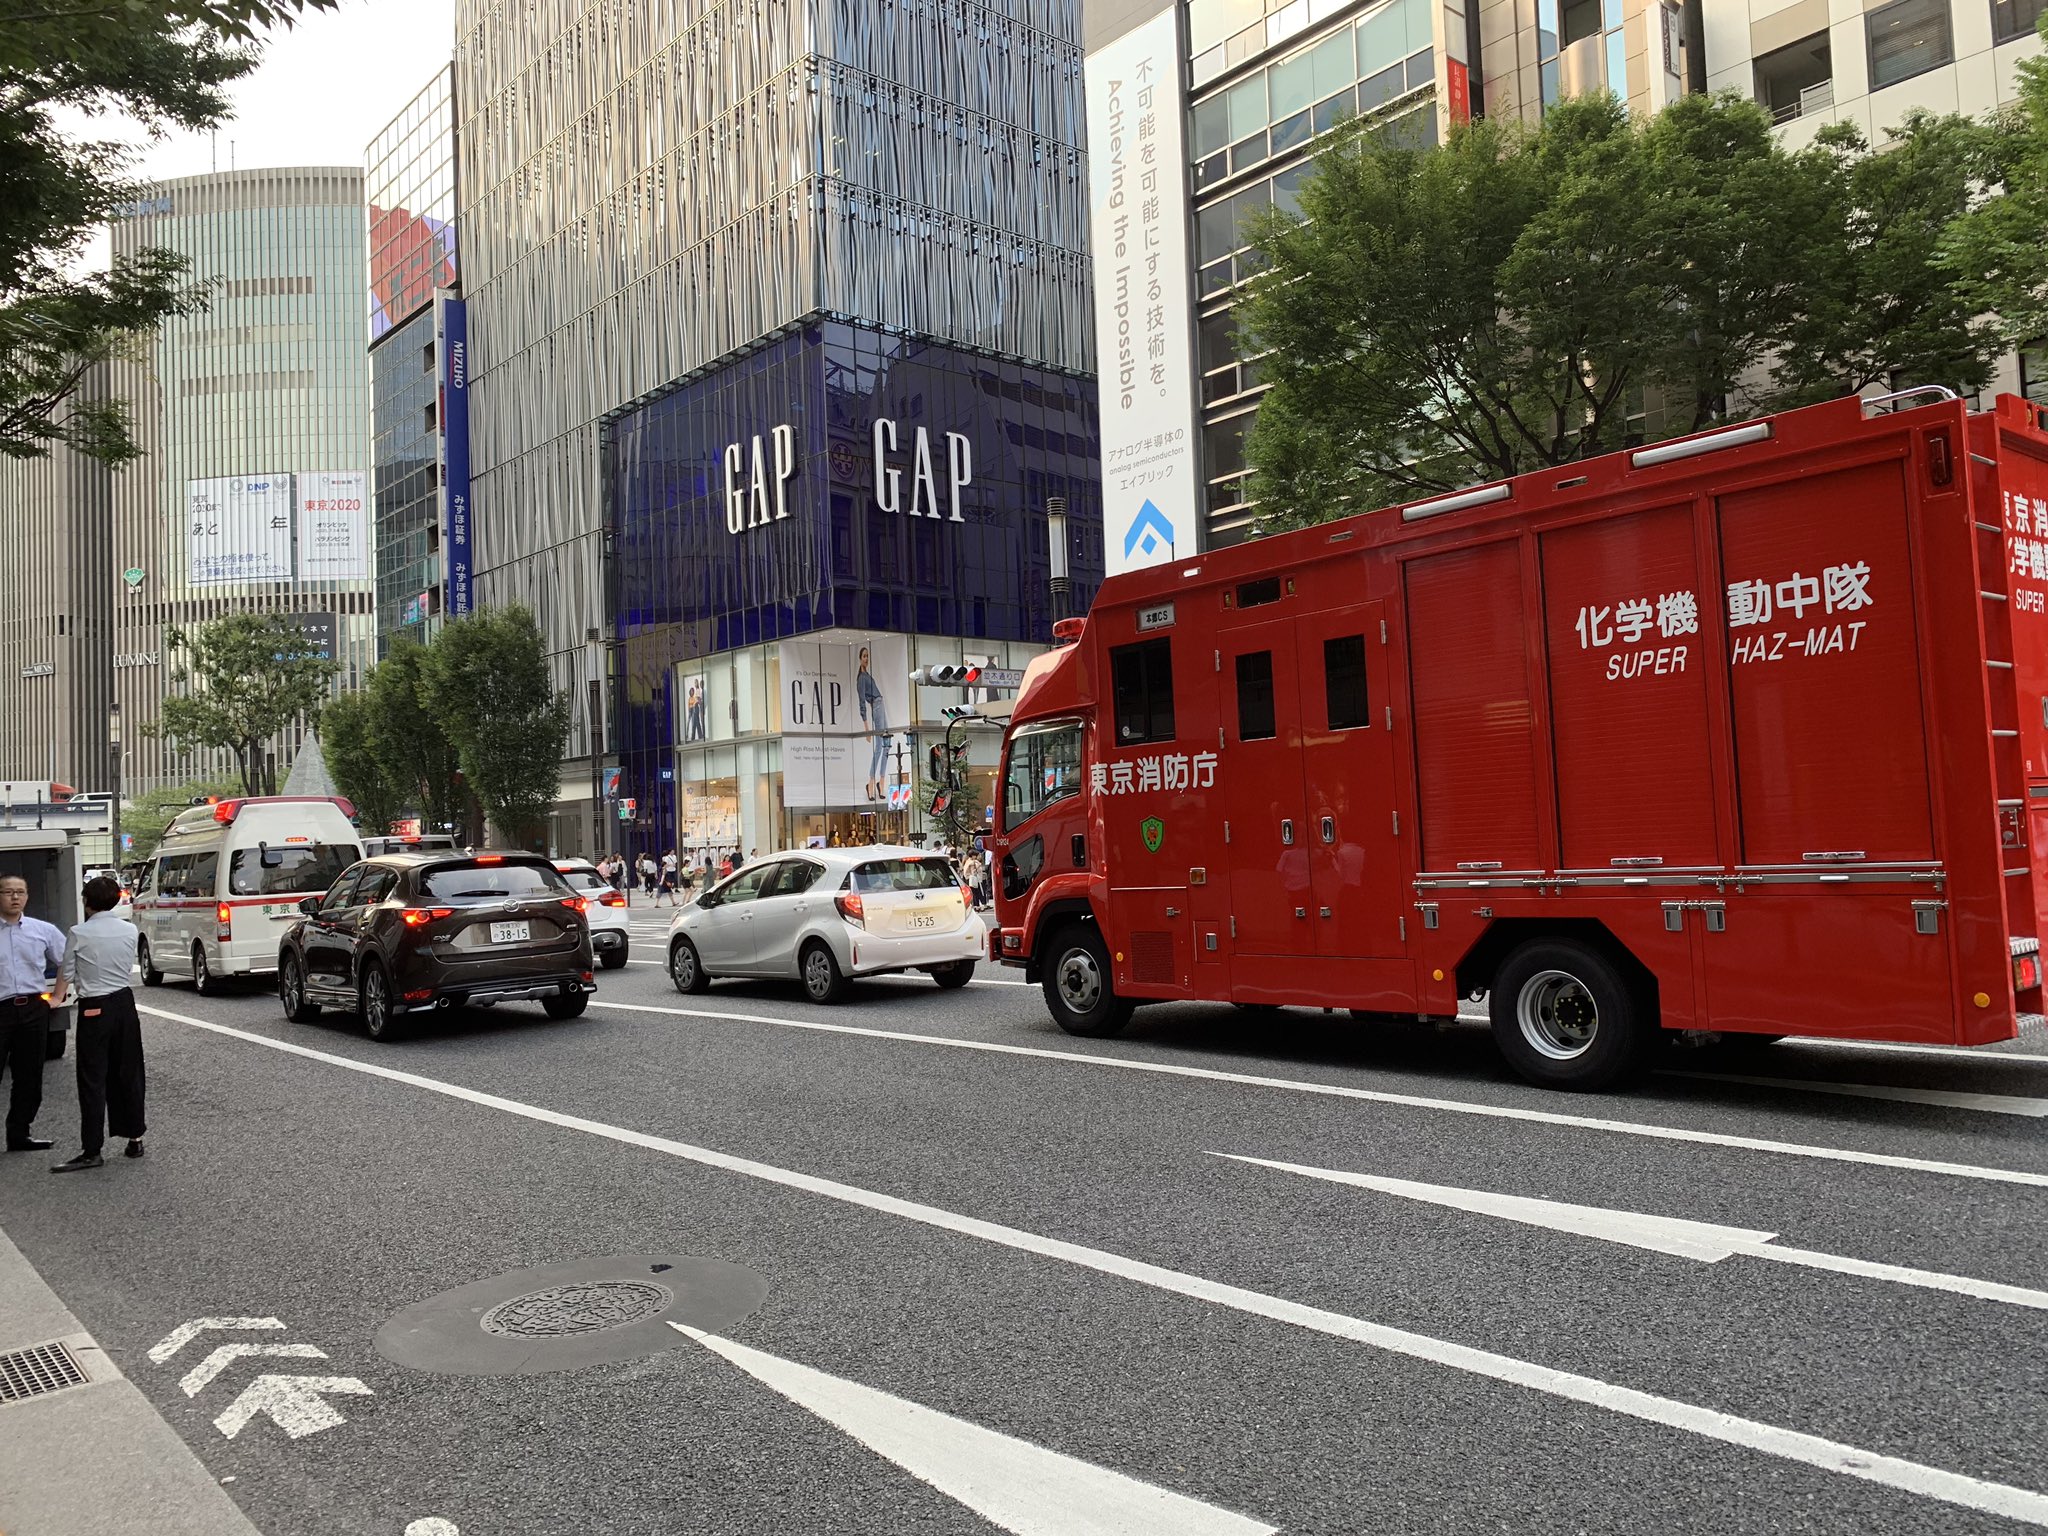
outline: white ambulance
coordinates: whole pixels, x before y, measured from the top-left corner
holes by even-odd
[[[158,985],[166,975],[190,978],[201,992],[212,993],[222,978],[275,972],[283,932],[300,917],[299,901],[327,891],[342,872],[362,857],[362,841],[352,823],[353,807],[340,797],[277,796],[227,799],[190,808],[174,819],[138,881],[133,900],[134,920],[140,932],[138,962],[145,984]]]

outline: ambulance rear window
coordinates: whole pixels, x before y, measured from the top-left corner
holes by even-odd
[[[1173,740],[1175,733],[1173,686],[1170,640],[1164,637],[1113,648],[1110,653],[1117,746]]]

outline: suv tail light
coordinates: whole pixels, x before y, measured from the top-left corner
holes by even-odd
[[[430,922],[454,916],[454,908],[415,908],[409,907],[401,910],[400,915],[406,926],[414,928],[420,927]]]
[[[581,896],[568,896],[560,899],[560,904],[579,913],[587,913],[589,903],[587,899]]]
[[[628,905],[627,900],[623,893],[615,890],[608,892],[599,898],[600,904],[609,907],[624,907]]]
[[[232,908],[227,902],[219,902],[216,909],[217,940],[224,942],[232,939]]]
[[[864,927],[864,909],[862,897],[855,893],[840,893],[835,898],[835,907],[848,922]]]

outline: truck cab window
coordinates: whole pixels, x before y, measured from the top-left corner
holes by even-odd
[[[1370,722],[1365,663],[1365,637],[1361,634],[1326,639],[1323,646],[1328,724],[1333,731],[1368,727]]]
[[[1010,741],[1005,767],[1002,822],[1006,829],[1025,822],[1056,801],[1078,793],[1081,785],[1081,725],[1077,722],[1056,722],[1018,729]]]
[[[1173,740],[1175,733],[1173,686],[1170,641],[1165,637],[1110,649],[1116,744],[1122,746]]]
[[[1235,659],[1237,694],[1238,731],[1240,740],[1272,739],[1277,736],[1272,657],[1270,650],[1237,655]]]

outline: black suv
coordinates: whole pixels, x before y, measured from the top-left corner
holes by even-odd
[[[318,1015],[323,1005],[357,1012],[371,1037],[391,1039],[410,1017],[437,1009],[538,998],[551,1019],[581,1016],[595,985],[585,902],[546,859],[527,853],[391,853],[351,865],[323,896],[305,898],[279,949],[279,994],[287,1019],[305,1023]]]

